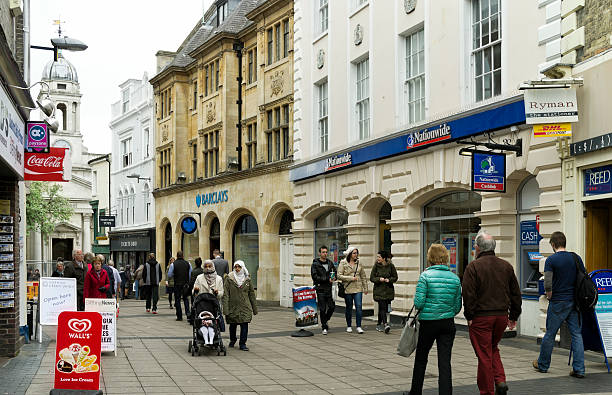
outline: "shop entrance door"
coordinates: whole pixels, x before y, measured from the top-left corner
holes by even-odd
[[[612,199],[603,199],[585,203],[586,213],[586,266],[587,272],[602,269],[612,269]]]
[[[293,297],[292,293],[294,273],[293,251],[294,247],[293,241],[293,237],[280,236],[280,305],[284,307],[292,307],[292,301]]]

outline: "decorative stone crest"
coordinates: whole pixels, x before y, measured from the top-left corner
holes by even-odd
[[[359,24],[357,24],[354,31],[354,44],[357,46],[361,44],[363,40],[363,27]]]
[[[325,52],[323,49],[319,49],[317,57],[317,68],[319,69],[323,68],[325,60]]]
[[[210,101],[212,102],[207,103],[206,106],[206,115],[207,123],[210,123],[216,120],[216,107],[215,102]]]
[[[271,97],[281,94],[283,92],[284,84],[284,71],[277,71],[272,75],[270,76],[271,82]]]
[[[408,15],[409,14],[415,10],[416,6],[416,0],[404,0],[404,5],[405,11]]]
[[[169,134],[168,129],[168,125],[163,125],[162,130],[162,143],[168,141]]]

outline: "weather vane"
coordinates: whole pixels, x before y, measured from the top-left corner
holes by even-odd
[[[65,21],[61,21],[61,18],[55,20],[53,20],[53,24],[58,26],[58,30],[57,31],[58,33],[58,37],[62,37],[62,33],[61,24],[64,23],[65,23]]]

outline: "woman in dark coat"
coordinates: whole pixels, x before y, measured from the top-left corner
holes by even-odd
[[[106,271],[102,269],[101,259],[95,256],[92,267],[92,270],[89,270],[85,276],[83,292],[84,292],[84,299],[89,298],[106,298],[107,294],[106,293],[110,286],[110,282]]]
[[[389,306],[394,297],[394,284],[398,279],[397,271],[391,260],[390,254],[385,251],[379,251],[377,255],[376,261],[371,271],[370,281],[374,283],[373,298],[378,304],[378,321],[376,329],[378,331],[390,332],[390,327],[387,320],[387,314]]]
[[[236,334],[237,325],[240,325],[240,339],[239,344],[240,350],[247,351],[249,350],[246,344],[248,333],[248,325],[252,319],[252,316],[257,314],[257,310],[256,299],[253,286],[247,270],[243,261],[238,260],[234,264],[233,271],[224,276],[223,312],[226,317],[226,321],[229,325],[230,331],[230,340],[229,347],[233,347],[237,339]]]

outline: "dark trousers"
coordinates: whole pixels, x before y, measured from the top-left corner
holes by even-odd
[[[498,345],[507,326],[508,320],[508,316],[483,316],[481,317],[475,317],[469,327],[469,334],[471,342],[478,360],[477,384],[481,394],[487,394],[494,395],[496,383],[506,382],[505,374],[499,351]]]
[[[378,325],[382,325],[387,324],[387,319],[388,307],[392,300],[388,300],[384,299],[386,300],[378,300],[378,322],[377,320]]]
[[[240,325],[240,335],[239,346],[245,346],[247,341],[248,331],[248,323],[239,323],[241,324],[234,323],[230,323],[229,325],[230,339],[230,343],[233,344],[235,343],[237,339],[236,334],[236,330],[238,325]]]
[[[439,394],[443,394],[447,395],[452,394],[451,356],[456,330],[453,317],[448,319],[434,320],[419,320],[420,325],[413,372],[410,395],[421,395],[423,387],[425,373],[428,360],[428,355],[435,341],[437,346],[438,362],[438,369],[439,373],[438,380]]]
[[[174,287],[176,313],[177,319],[182,320],[182,310],[180,298],[181,300],[182,298],[185,309],[186,316],[189,317],[190,313],[188,295],[183,296],[183,285],[181,284]]]
[[[334,312],[335,308],[335,303],[332,295],[331,290],[328,292],[323,291],[321,292],[317,291],[317,299],[320,319],[321,321],[322,329],[328,329],[328,322],[332,316]]]
[[[85,307],[84,294],[82,290],[79,293],[77,290],[77,311],[84,311],[85,309]]]
[[[174,287],[167,287],[168,291],[168,298],[170,307],[172,307],[172,296],[174,292]]]
[[[126,296],[127,298],[126,288],[127,290],[127,281],[122,281],[121,284],[120,288],[121,290],[121,300],[123,300]]]
[[[146,310],[151,309],[151,305],[153,311],[157,311],[157,303],[159,299],[159,289],[158,285],[150,285],[142,287],[145,289],[146,299]]]

